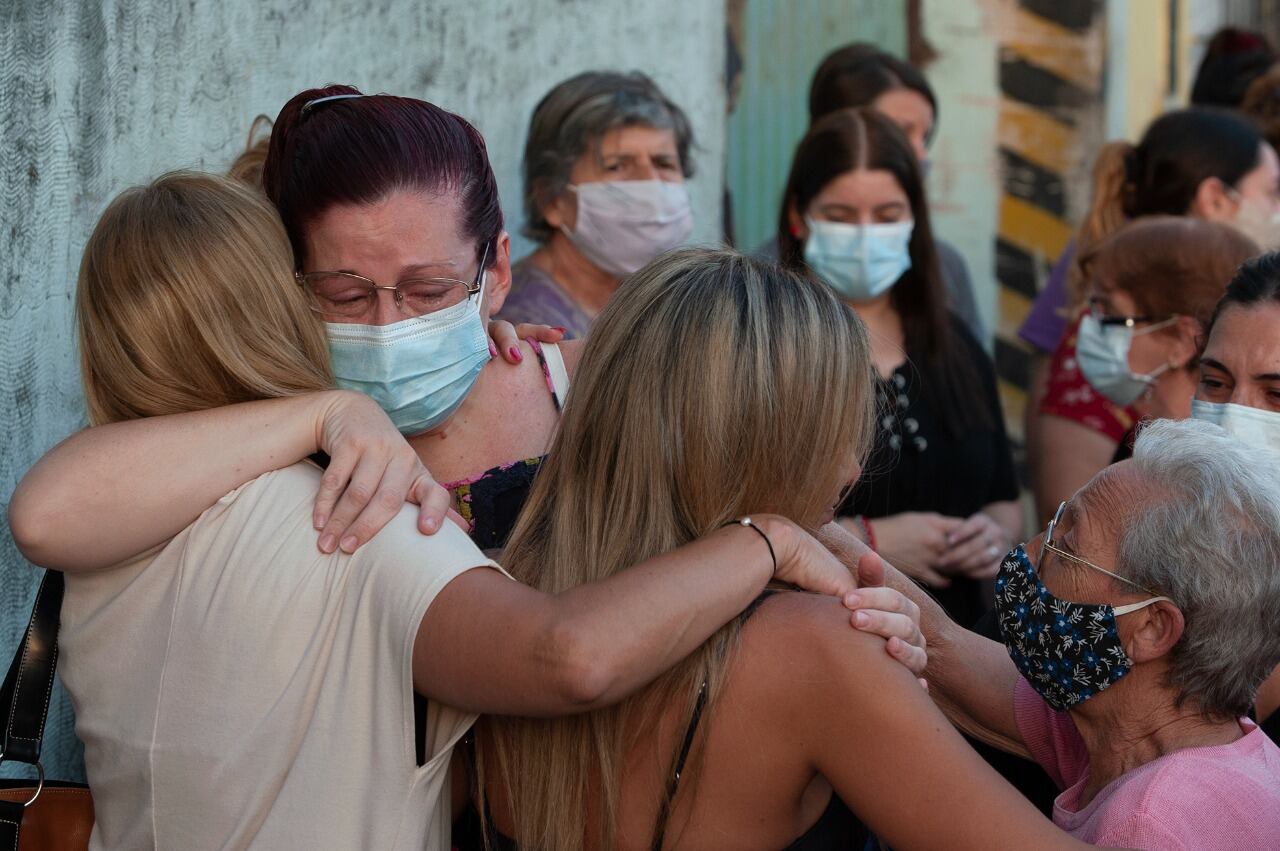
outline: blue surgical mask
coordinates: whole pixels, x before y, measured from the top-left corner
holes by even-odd
[[[429,431],[445,421],[463,402],[490,358],[488,336],[480,311],[482,292],[444,310],[382,326],[335,323],[326,323],[332,365],[338,387],[363,393],[374,399],[406,437]]]
[[[805,218],[809,233],[804,246],[804,258],[809,267],[844,298],[853,301],[869,301],[890,290],[912,265],[909,248],[915,222],[909,221],[883,224],[857,225]]]
[[[1127,407],[1139,399],[1170,366],[1163,364],[1150,374],[1137,374],[1132,372],[1129,365],[1129,354],[1134,336],[1158,330],[1177,320],[1172,318],[1138,330],[1126,324],[1102,324],[1098,317],[1086,313],[1080,324],[1076,356],[1080,370],[1090,385],[1115,405]]]
[[[1251,446],[1280,451],[1280,412],[1266,410],[1229,403],[1225,404],[1193,400],[1191,407],[1191,418],[1216,424],[1238,439]]]
[[[1156,596],[1144,601],[1122,606],[1077,603],[1055,597],[1044,584],[1023,547],[1019,545],[1005,557],[995,583],[995,610],[1006,650],[1020,673],[1040,696],[1054,709],[1064,711],[1096,695],[1126,675],[1134,664],[1123,649],[1115,618],[1169,598]]]

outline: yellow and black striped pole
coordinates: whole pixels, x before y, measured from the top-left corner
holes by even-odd
[[[1098,142],[1103,60],[1103,17],[1101,3],[1094,0],[1021,0],[1001,5],[1000,27],[998,140],[1002,182],[996,250],[999,318],[995,343],[995,357],[1003,406],[1011,436],[1021,446],[1031,359],[1029,347],[1016,335],[1050,269],[1072,237],[1066,181],[1071,174],[1088,173],[1079,167]]]

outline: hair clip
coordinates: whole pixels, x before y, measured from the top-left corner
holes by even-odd
[[[312,108],[325,103],[340,100],[358,98],[366,96],[358,93],[345,93],[322,97],[308,101],[302,106],[299,117],[305,117]]]

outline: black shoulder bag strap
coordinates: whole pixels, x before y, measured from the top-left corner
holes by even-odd
[[[43,735],[57,662],[57,641],[64,588],[63,573],[50,570],[45,573],[37,594],[30,621],[0,690],[0,710],[7,710],[0,742],[0,762],[8,760],[35,766],[38,773],[38,785],[30,800],[25,803],[0,800],[0,848],[17,848],[23,812],[39,795],[44,786],[44,771],[40,759]]]

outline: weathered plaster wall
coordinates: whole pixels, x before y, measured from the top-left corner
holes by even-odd
[[[994,247],[999,204],[1000,166],[997,150],[997,124],[999,103],[996,25],[991,8],[983,3],[948,0],[925,0],[923,7],[924,35],[939,55],[925,70],[940,102],[940,123],[930,153],[931,167],[928,184],[934,226],[938,235],[953,243],[966,258],[973,279],[975,296],[986,328],[996,329],[998,321],[994,267]]]
[[[289,96],[308,86],[334,82],[427,98],[469,117],[487,137],[513,235],[519,224],[519,155],[530,111],[542,93],[567,76],[592,68],[636,68],[649,72],[690,114],[698,140],[699,174],[692,186],[698,225],[695,238],[714,241],[720,233],[724,138],[724,0],[649,0],[640,7],[622,0],[224,0],[216,1],[8,0],[0,6],[0,283],[0,520],[19,477],[43,451],[84,422],[73,340],[72,295],[80,251],[97,215],[114,193],[178,166],[222,170],[237,153],[255,113],[275,114]],[[25,622],[38,577],[14,550],[7,522],[0,522],[0,654],[8,654]],[[78,762],[67,734],[69,715],[61,698],[54,707],[46,764],[51,777],[66,776]],[[522,254],[528,245],[516,237],[515,251]]]

